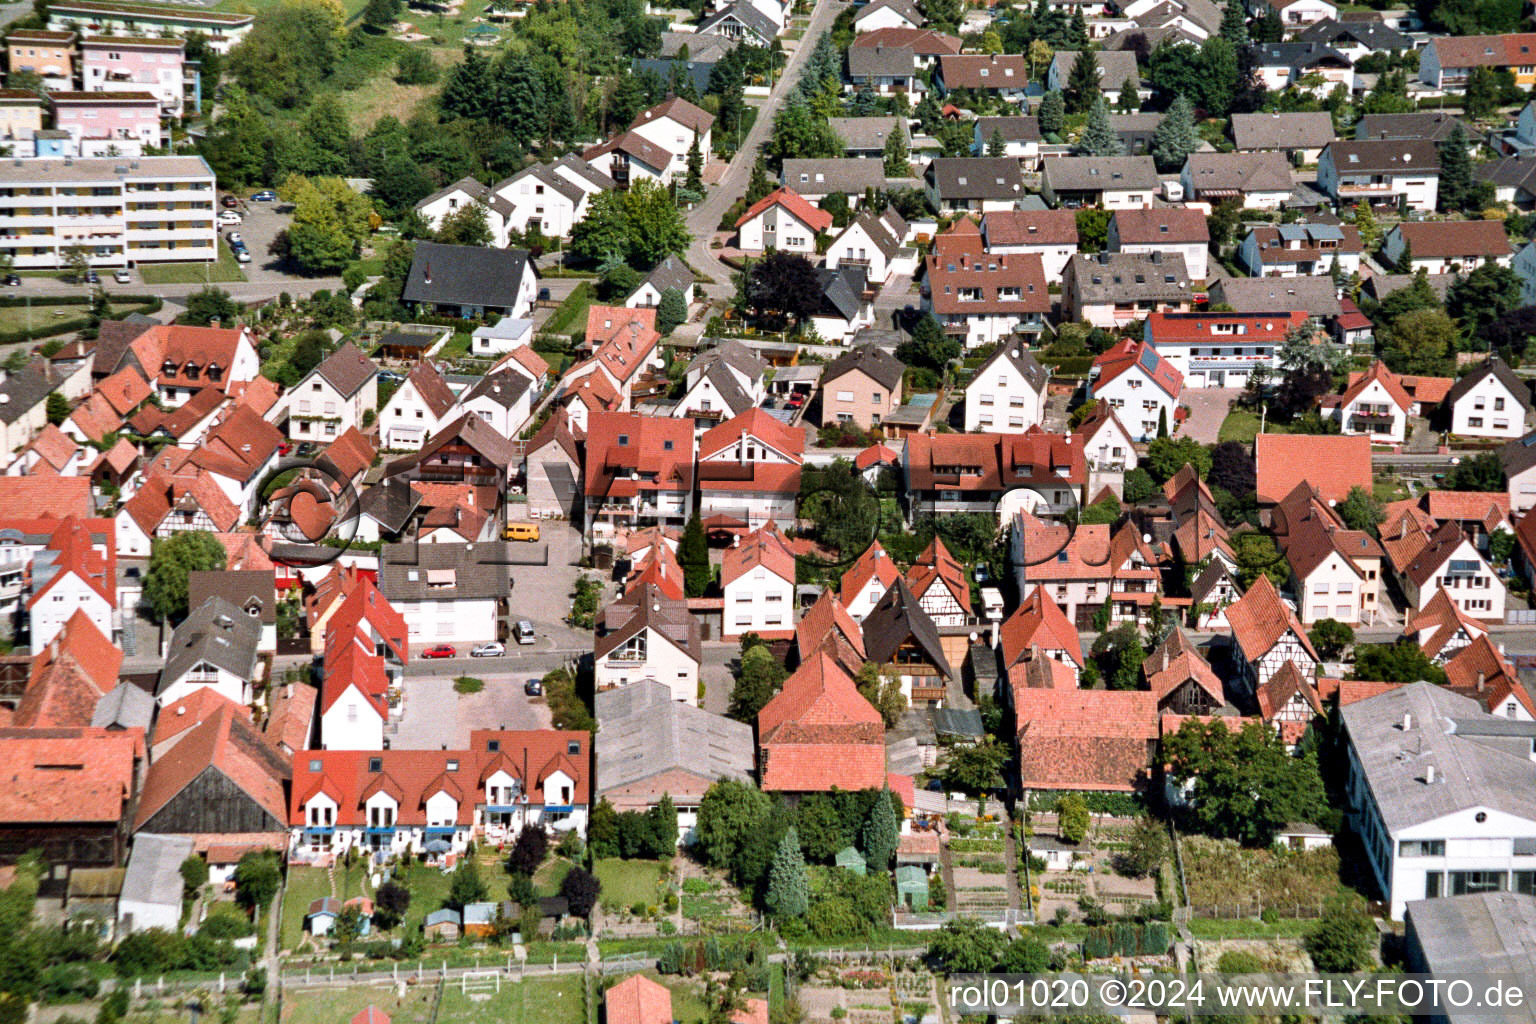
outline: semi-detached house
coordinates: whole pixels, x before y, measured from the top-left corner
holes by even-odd
[[[1155,252],[1150,254],[1102,253],[1091,256],[1077,255],[1068,262],[1063,276],[1062,291],[1063,303],[1070,317],[1106,329],[1115,329],[1138,319],[1149,319],[1160,312],[1180,312],[1189,310],[1192,300],[1191,284],[1182,254]]]
[[[1016,344],[1015,334],[1031,338],[1038,336],[1053,305],[1040,256],[1032,254],[998,255],[984,251],[976,225],[963,221],[970,228],[963,238],[952,231],[940,236],[934,254],[928,257],[925,287],[926,303],[947,334],[960,338],[968,350],[989,344]]]
[[[1244,208],[1276,210],[1293,195],[1294,188],[1287,159],[1278,152],[1235,153],[1192,153],[1187,158],[1179,178],[1187,199],[1214,204],[1231,199],[1239,199]]]
[[[1149,155],[1117,157],[1052,157],[1042,161],[1041,194],[1045,201],[1055,206],[1069,208],[1100,206],[1106,209],[1138,209],[1152,206],[1160,185],[1154,161]]]
[[[382,549],[379,590],[408,623],[410,644],[459,643],[471,644],[501,639],[501,622],[512,587],[512,556],[506,544],[497,542],[477,543],[385,544]]]
[[[1183,382],[1182,374],[1148,342],[1123,339],[1094,359],[1090,388],[1093,398],[1115,410],[1137,441],[1147,441],[1172,430],[1175,424]]]
[[[1118,209],[1111,215],[1106,245],[1108,252],[1138,253],[1177,252],[1183,255],[1187,271],[1192,281],[1204,281],[1207,275],[1209,247],[1209,231],[1205,215],[1197,209],[1175,208],[1155,208],[1151,209]]]
[[[1536,33],[1512,33],[1503,35],[1445,36],[1432,38],[1420,53],[1419,80],[1428,86],[1451,90],[1464,89],[1474,68],[1502,69],[1512,72],[1517,88],[1527,88],[1536,83]]]
[[[1429,274],[1467,274],[1483,265],[1489,264],[1510,267],[1514,253],[1501,220],[1473,220],[1449,222],[1400,223],[1387,232],[1382,241],[1382,251],[1400,273],[1413,274],[1422,269]]]
[[[1359,202],[1375,205],[1396,204],[1401,199],[1410,210],[1433,211],[1437,206],[1440,170],[1439,152],[1435,144],[1426,140],[1404,139],[1400,140],[1339,140],[1329,144],[1319,158],[1317,174],[1318,187],[1338,205],[1351,206]]]
[[[803,431],[786,425],[761,409],[754,408],[705,432],[699,442],[697,471],[700,493],[700,517],[706,521],[715,516],[726,516],[754,530],[772,521],[793,522],[799,491],[805,439]]]
[[[378,368],[355,344],[348,342],[325,359],[294,387],[287,397],[289,438],[296,441],[329,441],[362,425],[367,413],[376,410],[377,394],[375,383]]]
[[[1047,281],[1059,281],[1067,263],[1077,252],[1078,236],[1075,212],[1068,210],[1009,210],[989,212],[982,219],[980,226],[983,245],[987,252],[997,255],[1034,254],[1040,256]]]

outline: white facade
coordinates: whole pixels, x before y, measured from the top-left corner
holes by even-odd
[[[1158,437],[1159,422],[1163,422],[1171,435],[1174,428],[1178,399],[1159,386],[1138,364],[1120,373],[1107,383],[1093,385],[1092,394],[1096,400],[1108,403],[1136,441],[1147,441]]]
[[[1380,380],[1372,380],[1363,390],[1346,404],[1341,404],[1335,416],[1341,426],[1340,433],[1348,435],[1363,434],[1383,443],[1402,443],[1406,438],[1408,414],[1392,397]]]
[[[964,432],[1022,431],[1043,421],[1045,406],[1044,388],[1036,389],[1010,359],[1003,357],[993,360],[981,368],[965,389],[964,418]]]
[[[764,565],[757,564],[739,577],[725,584],[722,639],[731,640],[747,632],[780,632],[794,629],[796,619],[794,602],[795,582],[793,578],[785,579]]]
[[[38,653],[53,640],[77,609],[84,612],[105,637],[113,637],[112,606],[108,600],[75,573],[66,571],[61,579],[56,579],[29,610],[31,650]]]
[[[866,267],[868,281],[873,285],[885,284],[896,273],[912,275],[917,267],[915,255],[904,260],[887,256],[883,249],[871,238],[863,223],[856,218],[832,243],[825,254],[825,267],[835,269],[844,262],[852,262]]]
[[[471,644],[497,639],[498,603],[494,598],[450,599],[439,601],[413,600],[397,600],[391,601],[408,624],[410,644],[460,643]]]
[[[686,168],[687,157],[696,139],[701,156],[706,163],[712,151],[712,132],[709,128],[699,132],[668,115],[664,115],[646,120],[637,119],[631,128],[633,132],[671,154],[682,167]],[[769,7],[777,11],[776,23],[782,28],[783,9],[776,0],[756,0],[753,6],[767,14]]]
[[[1331,618],[1348,625],[1356,625],[1365,620],[1362,614],[1362,600],[1367,584],[1362,573],[1337,551],[1333,551],[1304,579],[1296,579],[1296,599],[1298,616],[1304,625],[1310,626],[1325,618]]]
[[[817,230],[798,218],[781,203],[774,203],[740,226],[738,245],[743,251],[757,253],[772,249],[783,252],[792,252],[815,256]]]
[[[335,750],[384,750],[384,719],[373,704],[354,686],[349,686],[321,716],[321,748]]]
[[[505,438],[514,438],[530,421],[533,389],[531,387],[524,390],[511,406],[504,405],[484,393],[466,401],[462,400],[447,417],[450,422],[463,413],[474,413]]]
[[[241,706],[251,704],[252,695],[251,682],[226,669],[201,661],[179,679],[172,682],[156,696],[161,707],[167,707],[203,687],[211,688],[219,695]]]
[[[854,28],[856,35],[887,28],[912,28],[921,27],[921,24],[915,24],[893,7],[888,5],[883,5],[872,10],[865,8],[870,13],[862,13],[855,18]]]
[[[1463,537],[1457,547],[1422,587],[1405,575],[1400,576],[1401,589],[1411,611],[1422,611],[1438,591],[1443,589],[1454,604],[1473,619],[1503,621],[1507,591],[1504,582],[1491,568],[1472,542]]]
[[[1380,202],[1399,196],[1409,209],[1433,211],[1437,205],[1439,176],[1438,171],[1418,171],[1402,173],[1378,169],[1353,171],[1336,168],[1333,159],[1333,148],[1329,147],[1319,158],[1317,176],[1318,188],[1339,203],[1351,205],[1358,199]]]
[[[1488,373],[1468,391],[1457,399],[1452,407],[1451,433],[1459,436],[1513,439],[1520,437],[1525,433],[1525,406],[1494,373]]]
[[[595,687],[599,691],[618,687],[648,679],[657,681],[668,687],[674,700],[697,706],[699,664],[686,649],[678,645],[654,628],[647,626],[604,656],[595,659],[594,669]]]
[[[542,168],[536,167],[494,186],[494,194],[510,206],[505,219],[509,229],[526,232],[531,226],[537,226],[542,234],[549,238],[568,238],[573,227],[585,215],[590,194],[581,190],[579,185],[566,179],[567,189],[558,188],[548,180]]]
[[[364,384],[350,397],[341,395],[335,387],[315,370],[288,393],[288,438],[297,441],[315,441],[323,446],[354,427],[361,429],[366,411],[376,410],[377,389],[372,380]]]
[[[381,447],[388,450],[417,450],[452,416],[452,409],[446,410],[443,417],[436,416],[417,390],[409,376],[391,397],[379,416]]]
[[[444,219],[471,205],[479,205],[484,213],[486,223],[492,233],[494,247],[505,248],[508,243],[508,222],[501,214],[461,187],[454,185],[419,205],[417,211],[434,231],[440,227]]]
[[[1063,271],[1072,256],[1077,253],[1076,243],[1028,244],[997,244],[987,238],[987,252],[992,255],[1005,254],[1036,254],[1040,256],[1047,282],[1060,283]]]

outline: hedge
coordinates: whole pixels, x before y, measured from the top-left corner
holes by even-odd
[[[1038,358],[1041,364],[1050,368],[1056,375],[1085,375],[1091,370],[1095,356],[1090,355],[1074,356],[1055,356],[1045,355]]]
[[[93,322],[87,317],[78,317],[72,319],[52,321],[27,330],[9,331],[0,332],[0,344],[11,344],[49,338],[68,333],[78,332],[90,328]],[[164,303],[156,296],[108,296],[113,299],[138,303],[137,307],[121,309],[123,314],[136,313],[147,315],[160,311]],[[39,309],[62,305],[88,305],[91,300],[87,297],[66,296],[39,305]],[[14,307],[22,305],[26,300],[7,296],[0,298],[0,307]]]

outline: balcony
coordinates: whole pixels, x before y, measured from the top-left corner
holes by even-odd
[[[1361,183],[1346,184],[1341,182],[1337,187],[1337,193],[1342,196],[1383,197],[1393,197],[1398,194],[1391,182]]]

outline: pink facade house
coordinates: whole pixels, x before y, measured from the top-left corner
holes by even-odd
[[[69,134],[82,155],[108,155],[108,149],[117,151],[109,155],[140,155],[144,146],[158,147],[166,144],[162,127],[160,101],[153,93],[141,92],[54,92],[47,96],[53,107],[56,128]]]
[[[96,36],[83,39],[80,48],[83,90],[87,92],[149,92],[158,98],[163,116],[180,117],[183,110],[185,45],[184,40],[118,36]]]

